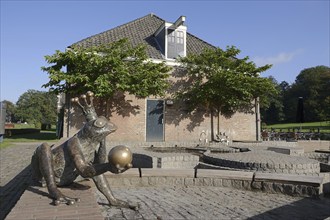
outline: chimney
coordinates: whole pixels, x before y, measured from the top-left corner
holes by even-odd
[[[178,28],[180,26],[185,22],[186,18],[185,16],[180,16],[175,22],[173,25],[174,29]]]

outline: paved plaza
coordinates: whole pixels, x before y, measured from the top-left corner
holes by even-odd
[[[119,198],[126,198],[132,201],[138,201],[141,207],[138,212],[126,209],[110,208],[107,206],[103,206],[103,215],[109,219],[206,219],[305,219],[323,219],[330,218],[330,199],[312,199],[292,197],[283,195],[247,191],[232,189],[224,187],[189,187],[185,188],[181,187],[143,187],[136,189],[115,189],[114,192]],[[99,203],[105,203],[105,200],[99,194]]]
[[[38,143],[16,143],[15,145],[0,150],[0,219],[2,220],[19,199],[25,189],[29,185],[28,181],[30,174],[30,169],[28,166],[30,163],[32,155]]]
[[[195,186],[186,187],[182,186],[172,186],[126,187],[114,187],[113,192],[120,199],[136,202],[140,205],[140,209],[136,211],[124,208],[109,207],[104,197],[96,189],[92,181],[82,182],[83,187],[74,187],[63,189],[66,193],[80,196],[82,201],[71,207],[64,205],[57,207],[52,205],[46,190],[28,186],[30,171],[28,166],[32,154],[38,143],[22,143],[0,150],[0,174],[1,180],[0,205],[1,210],[0,219],[107,219],[187,219],[326,219],[330,219],[330,198],[310,198],[294,197],[281,194],[269,194],[261,192],[247,191],[225,187]]]

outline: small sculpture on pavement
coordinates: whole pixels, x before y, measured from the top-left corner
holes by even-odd
[[[88,91],[87,95],[82,95],[81,98],[84,102],[84,106],[80,101],[78,97],[71,100],[79,105],[83,111],[87,121],[83,127],[72,137],[62,144],[49,146],[46,142],[38,146],[32,158],[31,163],[34,178],[41,182],[43,185],[46,184],[50,195],[54,200],[54,205],[63,204],[71,205],[80,200],[77,198],[71,198],[62,194],[58,187],[68,185],[74,182],[79,175],[85,178],[92,178],[97,188],[107,199],[110,205],[135,209],[139,207],[135,204],[130,204],[115,198],[110,188],[110,186],[103,173],[109,171],[113,173],[120,173],[132,167],[132,154],[128,147],[122,146],[117,146],[109,152],[108,158],[110,161],[106,162],[107,157],[106,152],[105,140],[106,136],[115,131],[117,127],[102,116],[97,116],[93,103],[93,98],[94,94]],[[88,104],[87,97],[90,100]]]

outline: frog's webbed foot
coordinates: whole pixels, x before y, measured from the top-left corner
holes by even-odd
[[[129,203],[129,208],[133,210],[138,211],[140,207],[140,204],[138,203]]]
[[[78,198],[74,198],[63,195],[57,188],[51,188],[50,186],[49,190],[52,198],[53,198],[53,202],[56,206],[61,204],[72,205],[76,203],[76,202],[80,202],[80,199]]]
[[[140,208],[138,203],[133,203],[124,201],[117,199],[110,202],[112,203],[110,205],[118,207],[127,208],[129,208],[136,211]]]
[[[78,198],[73,198],[69,197],[62,195],[64,196],[62,196],[58,198],[53,200],[54,204],[54,205],[58,206],[56,205],[64,204],[69,205],[73,205],[77,202],[80,202],[80,199]]]

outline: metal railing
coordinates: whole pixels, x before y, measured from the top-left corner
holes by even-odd
[[[263,130],[261,134],[262,140],[265,141],[288,141],[307,140],[323,140],[321,139],[329,140],[330,138],[330,134],[328,133],[312,132],[314,131],[306,132],[302,132],[290,131],[286,132],[271,130],[272,131]]]

